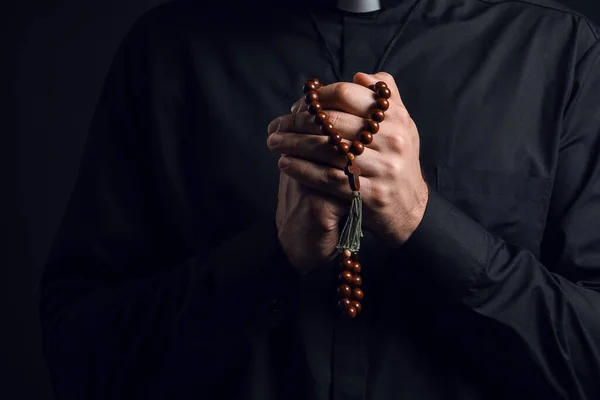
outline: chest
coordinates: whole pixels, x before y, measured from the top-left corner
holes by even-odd
[[[560,91],[555,88],[542,62],[534,57],[509,56],[475,41],[456,42],[451,50],[445,47],[443,40],[420,40],[416,38],[402,40],[384,65],[384,70],[394,76],[405,104],[419,130],[421,141],[421,161],[429,185],[492,232],[537,252],[543,230],[556,157],[558,131],[560,124]],[[302,84],[309,76],[317,76],[326,84],[336,81],[329,60],[317,44],[300,53],[285,48],[285,37],[264,46],[250,38],[221,51],[219,59],[199,63],[197,96],[205,107],[194,124],[200,128],[190,140],[187,149],[192,171],[208,171],[199,165],[209,166],[216,197],[228,200],[217,203],[215,212],[261,215],[272,215],[276,207],[279,176],[277,155],[268,150],[266,144],[268,123],[278,116],[290,113],[289,108],[301,95]],[[198,158],[195,153],[210,137],[210,150]]]

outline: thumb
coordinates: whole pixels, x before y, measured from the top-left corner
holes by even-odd
[[[367,87],[381,81],[385,82],[391,91],[391,96],[390,100],[397,102],[402,103],[401,97],[393,76],[386,72],[379,72],[375,74],[368,74],[361,72],[357,72],[353,78],[353,82],[362,86]]]

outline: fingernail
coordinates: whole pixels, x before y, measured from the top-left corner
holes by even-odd
[[[277,133],[274,133],[269,136],[268,145],[272,147],[275,146],[277,146],[282,140],[282,135],[281,135]]]
[[[281,157],[279,160],[279,168],[283,170],[287,168],[288,168],[291,163],[291,160],[287,157]]]
[[[278,131],[281,125],[281,120],[282,119],[278,118],[274,120],[268,125],[268,134],[271,134]]]

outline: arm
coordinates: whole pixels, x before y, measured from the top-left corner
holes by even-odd
[[[174,344],[184,346],[190,324],[194,324],[196,368],[205,367],[195,379],[217,379],[228,369],[250,341],[275,318],[271,310],[273,300],[284,302],[292,295],[297,276],[279,248],[274,221],[258,221],[224,243],[219,243],[206,232],[193,235],[187,221],[186,205],[177,185],[181,177],[177,168],[167,169],[159,152],[164,148],[161,141],[188,129],[183,86],[184,71],[173,71],[181,66],[175,64],[177,48],[173,43],[159,44],[151,52],[144,47],[165,32],[148,29],[149,16],[137,23],[120,48],[114,61],[92,123],[79,176],[42,279],[40,313],[43,331],[44,352],[58,399],[121,399],[148,398],[158,393],[176,359]],[[164,93],[151,85],[159,80]],[[154,57],[168,61],[161,64]]]
[[[566,112],[552,197],[540,261],[530,252],[493,235],[436,193],[432,192],[422,222],[403,248],[426,275],[446,289],[446,294],[461,301],[456,309],[442,308],[440,312],[447,323],[442,328],[461,348],[465,358],[471,357],[477,370],[502,393],[502,387],[513,385],[525,393],[524,398],[565,399],[600,399],[600,156],[600,43],[596,43],[578,64],[574,92]]]

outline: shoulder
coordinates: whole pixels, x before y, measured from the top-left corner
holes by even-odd
[[[158,32],[159,35],[177,35],[184,36],[194,33],[210,34],[219,31],[236,31],[251,26],[256,29],[261,26],[270,24],[272,16],[290,8],[283,5],[274,5],[264,0],[260,0],[249,2],[232,2],[235,4],[224,4],[224,2],[205,2],[201,0],[174,0],[150,9],[138,17],[131,29],[147,33]]]
[[[475,1],[492,6],[520,9],[525,12],[550,19],[552,18],[565,21],[573,21],[579,24],[597,41],[600,37],[600,27],[583,14],[558,1],[552,0],[475,0]]]
[[[600,40],[600,27],[586,16],[555,0],[458,0],[472,3],[477,3],[482,7],[497,11],[500,16],[499,20],[505,23],[511,19],[520,19],[515,25],[521,29],[525,35],[528,30],[532,35],[534,31],[540,41],[550,41],[558,46],[565,45],[568,53],[576,60],[581,60]]]

